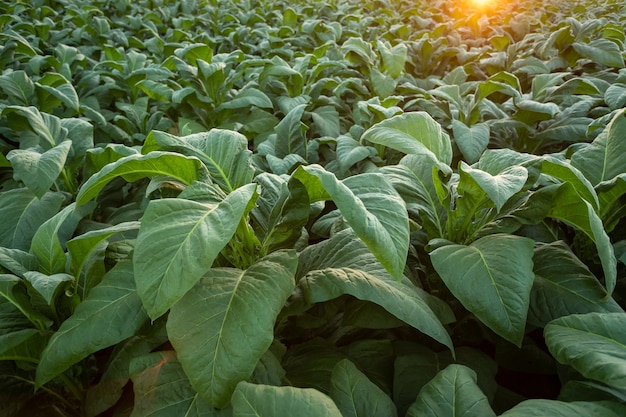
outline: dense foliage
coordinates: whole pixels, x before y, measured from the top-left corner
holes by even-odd
[[[290,1],[250,0],[41,0],[0,3],[0,400],[2,416],[430,416],[626,416],[626,326],[624,272],[626,261],[626,7],[622,1],[516,1],[486,10],[457,1],[353,0]]]

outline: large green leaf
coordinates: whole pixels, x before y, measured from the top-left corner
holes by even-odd
[[[606,90],[604,94],[604,99],[607,104],[611,110],[622,109],[626,104],[626,84],[611,84]]]
[[[398,78],[404,70],[407,59],[407,55],[408,47],[403,43],[399,43],[391,47],[387,44],[379,40],[377,43],[377,48],[382,58],[383,64],[383,68],[392,78]]]
[[[51,275],[46,275],[36,271],[28,271],[23,274],[24,276],[37,293],[44,299],[49,306],[53,307],[55,299],[64,288],[68,286],[69,283],[73,282],[73,277],[68,274],[62,273]]]
[[[26,186],[39,198],[43,196],[57,179],[63,168],[70,150],[72,142],[67,139],[60,144],[42,153],[34,149],[17,150],[13,150],[7,154],[7,159],[11,162],[14,172],[15,179],[23,181]]]
[[[363,133],[361,140],[383,145],[407,154],[413,154],[432,153],[441,162],[450,165],[452,158],[452,151],[451,142],[448,135],[443,131],[441,127],[431,116],[424,112],[413,112],[395,116],[376,124]]]
[[[126,387],[131,378],[130,365],[136,360],[140,361],[139,357],[148,354],[168,341],[165,329],[165,320],[146,325],[136,336],[131,337],[116,345],[110,356],[107,364],[96,384],[92,384],[86,392],[84,406],[85,414],[90,417],[97,416],[114,406],[122,397]]]
[[[210,269],[193,289],[172,307],[167,324],[168,335],[193,386],[210,404],[219,407],[226,407],[238,382],[250,378],[258,361],[274,340],[273,329],[276,318],[295,286],[294,275],[298,260],[293,252],[274,252],[245,270],[218,268]]]
[[[495,416],[487,398],[477,385],[476,372],[462,365],[452,364],[441,371],[421,389],[416,401],[411,405],[407,412],[407,417],[446,417],[450,416],[461,417],[484,417]]]
[[[37,371],[36,384],[41,386],[63,372],[71,366],[93,353],[118,343],[136,333],[148,320],[136,291],[132,267],[131,263],[119,263],[105,276],[100,284],[94,287],[83,302],[79,304],[72,316],[62,323],[58,331],[54,334],[42,355]]]
[[[187,185],[198,178],[198,172],[202,165],[201,161],[194,157],[187,157],[180,154],[167,152],[152,152],[146,155],[130,155],[119,159],[107,165],[98,172],[90,177],[81,187],[76,198],[77,205],[82,205],[92,199],[111,181],[117,177],[121,177],[130,182],[145,178],[159,175],[170,177]]]
[[[307,104],[300,104],[289,111],[286,115],[275,128],[276,136],[274,155],[279,158],[283,158],[290,154],[297,154],[304,158],[307,156],[307,142],[304,134],[307,126],[300,122]]]
[[[248,139],[238,132],[220,129],[211,129],[210,131],[197,133],[181,137],[175,136],[165,132],[154,131],[149,134],[142,149],[142,153],[148,153],[159,149],[178,152],[199,158],[204,164],[210,173],[212,180],[220,186],[227,193],[251,182],[254,171],[250,163],[251,153],[248,149]]]
[[[80,104],[78,95],[72,83],[61,74],[53,72],[46,72],[44,76],[42,77],[35,83],[36,87],[47,92],[52,96],[59,100],[68,108],[78,113]],[[39,96],[40,101],[44,101]]]
[[[39,227],[32,240],[30,251],[38,258],[41,272],[48,274],[53,274],[65,272],[66,256],[65,252],[58,235],[63,224],[73,213],[75,206],[74,202],[52,217]]]
[[[357,141],[346,135],[342,135],[336,138],[337,143],[336,148],[336,161],[339,166],[341,173],[345,173],[353,166],[359,162],[369,158],[375,157],[376,151],[372,146],[364,146]]]
[[[556,178],[561,181],[570,183],[583,198],[593,206],[596,211],[600,211],[600,205],[597,194],[591,184],[579,170],[569,163],[549,156],[545,156],[542,162],[542,173],[550,176]]]
[[[59,118],[50,114],[41,112],[34,106],[25,107],[19,106],[6,106],[2,111],[2,115],[8,117],[9,126],[13,126],[14,130],[21,131],[20,143],[24,144],[27,147],[34,147],[39,145],[44,149],[49,149],[57,144],[57,139],[61,137],[61,124]]]
[[[480,238],[468,246],[462,245],[447,245],[434,250],[430,255],[434,268],[450,290],[468,310],[475,314],[481,321],[502,337],[519,346],[524,335],[526,319],[534,275],[532,269],[533,241],[519,236],[498,234]]]
[[[610,239],[605,230],[602,221],[591,204],[580,195],[572,183],[567,182],[559,186],[552,191],[546,190],[548,192],[554,192],[551,197],[551,201],[552,207],[547,214],[547,216],[563,221],[579,229],[584,233],[595,243],[604,273],[604,279],[607,292],[611,294],[616,285],[617,267],[617,262]]]
[[[58,212],[64,200],[63,193],[49,192],[43,195],[40,199],[27,188],[18,188],[6,192],[0,193],[0,216],[3,220],[0,224],[0,246],[4,247],[24,250],[28,250],[31,245],[32,238],[41,225],[48,220]]]
[[[10,360],[9,356],[11,351],[32,337],[39,333],[37,329],[29,328],[8,333],[0,334],[0,360]]]
[[[51,320],[44,316],[33,306],[30,298],[26,293],[26,289],[24,284],[21,279],[16,276],[9,274],[0,274],[0,307],[4,307],[2,313],[9,311],[8,317],[3,316],[0,322],[0,334],[4,334],[27,327],[32,327],[32,324],[39,329],[49,328],[51,324]],[[30,323],[24,321],[23,317],[27,318]],[[7,303],[2,303],[5,299]]]
[[[622,390],[626,389],[626,334],[624,330],[626,323],[626,313],[590,313],[582,315],[571,315],[559,318],[551,322],[545,327],[544,334],[546,342],[551,353],[560,362],[571,366],[587,378],[603,382],[608,385]]]
[[[616,113],[611,121],[600,135],[590,144],[577,150],[571,157],[571,163],[584,174],[587,179],[594,185],[604,181],[610,180],[618,175],[626,172],[626,160],[622,157],[626,152],[626,108]]]
[[[387,179],[394,187],[404,200],[409,211],[417,211],[423,226],[430,238],[443,237],[447,216],[447,208],[440,203],[433,177],[440,171],[451,174],[449,167],[438,161],[433,157],[425,154],[404,156],[398,165],[386,166],[381,169]]]
[[[452,350],[453,346],[448,333],[431,307],[429,300],[425,293],[405,281],[399,282],[393,279],[382,267],[363,243],[349,229],[336,234],[332,238],[307,248],[301,253],[298,277],[303,277],[299,283],[308,302],[313,303],[324,302],[348,294],[360,299],[378,304],[396,317],[431,337]]]
[[[626,173],[620,174],[611,180],[599,183],[596,188],[600,205],[600,209],[599,214],[604,224],[605,230],[609,233],[615,228],[623,216],[622,217],[621,210],[622,204],[619,203],[621,198],[626,192]]]
[[[341,128],[340,116],[335,106],[319,106],[310,114],[321,136],[328,136],[336,139],[340,134]]]
[[[453,120],[452,125],[454,140],[468,163],[472,164],[478,161],[481,155],[488,145],[490,138],[490,126],[484,123],[468,126],[464,123],[457,120]]]
[[[142,219],[133,258],[135,269],[138,292],[151,318],[155,319],[162,315],[188,291],[209,270],[217,256],[235,234],[239,223],[255,193],[256,185],[250,184],[234,191],[218,204],[206,204],[184,199],[164,199],[150,202]]]
[[[551,320],[572,314],[578,314],[594,312],[624,312],[621,308],[613,299],[608,297],[606,292],[584,263],[579,260],[564,242],[560,241],[548,244],[536,243],[534,258],[534,267],[535,279],[532,288],[528,320],[532,324],[543,327]]]
[[[624,68],[624,59],[622,55],[622,51],[618,45],[610,40],[606,39],[597,39],[588,43],[576,42],[572,44],[573,48],[580,54],[586,58],[588,58],[597,63],[616,68]]]
[[[67,242],[68,253],[70,254],[71,270],[75,277],[80,277],[81,272],[87,259],[99,243],[117,233],[121,233],[138,229],[141,226],[139,222],[134,221],[117,224],[113,226],[91,231],[78,236]]]
[[[129,417],[167,417],[174,416],[197,417],[218,417],[223,414],[208,405],[191,386],[180,364],[176,359],[175,353],[171,351],[162,351],[141,356],[136,358],[131,362],[129,371],[133,382],[134,396],[134,406]]]
[[[20,70],[9,72],[0,76],[0,87],[9,98],[9,103],[16,105],[27,106],[29,105],[34,94],[34,84],[25,71]]]
[[[240,109],[249,108],[253,106],[260,108],[266,108],[271,109],[273,108],[273,104],[269,97],[265,93],[258,89],[254,88],[247,88],[241,91],[231,99],[219,105],[217,109],[218,111],[224,109]]]
[[[291,416],[306,417],[342,417],[341,413],[335,404],[330,398],[318,391],[310,388],[304,389],[285,386],[279,387],[252,384],[245,382],[240,382],[232,398],[233,417],[248,417],[252,416],[261,417]]]
[[[311,203],[321,198],[325,194],[332,199],[348,223],[365,243],[375,256],[394,278],[399,279],[402,275],[406,261],[409,241],[409,227],[408,216],[404,202],[389,182],[381,174],[367,173],[350,177],[340,182],[335,176],[318,165],[312,165],[305,167],[301,167],[294,173],[294,177],[301,181],[307,189]]]
[[[397,416],[397,412],[396,407],[391,399],[350,361],[346,359],[339,362],[333,369],[331,379],[331,384],[330,395],[341,412],[343,417],[393,417]]]
[[[268,173],[262,173],[254,179],[261,187],[261,195],[257,201],[257,206],[250,212],[256,222],[255,227],[258,237],[262,244],[262,253],[269,253],[278,249],[292,247],[301,235],[302,229],[306,224],[309,218],[310,207],[308,195],[304,186],[297,180],[288,181],[280,176]]]
[[[458,191],[462,198],[469,199],[469,194],[473,194],[471,200],[474,201],[480,201],[480,193],[476,191],[476,186],[483,191],[486,196],[492,201],[499,212],[503,206],[511,197],[522,189],[528,177],[528,173],[527,169],[521,166],[513,166],[505,169],[497,175],[491,175],[490,173],[477,169],[471,167],[462,161],[459,167],[460,181]]]
[[[0,246],[0,266],[12,273],[23,278],[25,272],[39,270],[39,266],[37,257],[30,253],[17,249],[13,249]]]
[[[502,414],[501,417],[592,417],[620,417],[626,414],[626,406],[615,402],[602,401],[592,402],[581,402],[583,401],[569,402],[557,401],[542,399],[533,399],[524,401]]]

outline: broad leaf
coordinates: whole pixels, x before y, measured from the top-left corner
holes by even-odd
[[[269,253],[280,248],[290,248],[299,238],[309,218],[310,206],[306,189],[298,180],[287,181],[279,176],[268,173],[264,173],[257,176],[255,180],[261,187],[261,195],[257,201],[257,206],[250,212],[258,224],[257,235],[262,244],[262,253]]]
[[[60,101],[68,108],[78,113],[80,104],[78,95],[72,83],[61,74],[53,72],[46,72],[44,76],[39,79],[35,84],[39,88],[45,91]]]
[[[424,112],[414,112],[394,116],[375,125],[362,134],[361,140],[383,145],[400,151],[406,154],[433,154],[441,162],[450,165],[452,158],[452,149],[450,140],[447,134],[442,131],[441,127],[431,116]]]
[[[626,335],[624,331],[626,324],[626,313],[590,313],[582,315],[571,315],[554,320],[545,327],[544,334],[547,345],[553,356],[560,362],[571,366],[577,371],[587,378],[602,382],[608,385],[622,390],[626,389]]]
[[[307,126],[300,122],[307,104],[301,104],[290,110],[275,128],[276,136],[274,157],[283,158],[290,154],[296,154],[306,158],[307,154],[307,143],[304,133]]]
[[[149,134],[142,149],[142,153],[148,153],[158,149],[180,152],[189,156],[194,156],[201,160],[209,171],[212,179],[227,193],[251,182],[254,171],[250,164],[251,153],[248,149],[248,139],[238,132],[220,129],[213,129],[208,132],[195,133],[187,136],[180,137],[164,132],[154,131]]]
[[[74,238],[67,242],[67,246],[70,256],[71,270],[75,277],[80,277],[81,272],[87,259],[99,243],[117,233],[121,233],[139,229],[140,222],[126,222],[113,226],[88,232]]]
[[[329,394],[341,412],[343,417],[393,417],[397,416],[397,412],[396,407],[391,399],[350,361],[346,359],[341,361],[334,367],[331,378],[331,388]]]
[[[594,312],[624,312],[621,308],[612,298],[608,298],[607,293],[586,266],[572,252],[564,242],[560,241],[549,244],[537,243],[533,259],[535,278],[532,288],[528,320],[532,324],[543,327],[551,320],[572,314],[578,314]]]
[[[32,337],[38,334],[38,330],[30,328],[31,329],[24,329],[8,333],[0,334],[0,360],[10,360],[9,355],[11,351],[25,342]]]
[[[357,141],[346,135],[342,135],[337,138],[336,153],[336,160],[339,165],[341,172],[346,172],[357,163],[371,157],[376,156],[376,150],[372,147],[362,145]]]
[[[382,58],[383,64],[383,68],[392,78],[398,78],[404,70],[407,57],[407,53],[408,49],[406,44],[399,43],[390,48],[388,44],[382,42],[379,40],[377,44],[377,48]]]
[[[582,172],[589,181],[594,185],[604,181],[610,180],[618,175],[626,172],[626,160],[622,157],[626,152],[626,110],[618,111],[605,129],[593,142],[580,149],[573,154],[571,158],[571,163]]]
[[[269,97],[263,92],[255,88],[247,88],[239,93],[231,99],[219,105],[217,109],[218,111],[224,109],[240,109],[253,107],[273,109],[273,104]]]
[[[39,270],[39,266],[37,257],[30,253],[17,249],[12,249],[0,246],[0,266],[18,276],[23,277],[26,272]]]
[[[174,416],[197,417],[218,417],[223,414],[208,405],[191,386],[180,364],[176,359],[175,353],[171,351],[163,351],[137,357],[131,362],[129,371],[131,375],[135,395],[134,406],[129,417],[167,417]]]
[[[359,299],[376,303],[401,320],[433,338],[453,351],[452,342],[441,322],[430,307],[428,299],[421,291],[405,281],[397,282],[386,272],[361,241],[355,237],[349,229],[335,235],[330,239],[305,249],[300,256],[300,264],[297,277],[304,277],[298,282],[308,303],[324,302],[348,294]]]
[[[398,165],[382,167],[382,171],[404,200],[409,211],[417,211],[424,227],[430,238],[443,237],[448,213],[445,206],[440,203],[433,177],[440,171],[451,175],[451,171],[448,166],[425,154],[419,155],[408,155],[403,158]]]
[[[622,109],[626,104],[626,85],[622,84],[611,84],[607,89],[604,94],[604,99],[607,104],[611,110]]]
[[[27,147],[34,147],[39,145],[46,150],[52,148],[57,144],[56,140],[61,137],[61,123],[58,117],[46,113],[40,112],[36,107],[6,106],[2,111],[2,115],[8,117],[9,125],[17,125],[15,129],[24,133],[29,132],[20,138],[20,142]]]
[[[32,238],[41,225],[52,217],[59,211],[64,200],[63,193],[48,192],[39,199],[29,189],[23,188],[16,189],[0,193],[0,216],[3,220],[0,224],[0,246],[4,247],[24,250],[28,250],[31,245]]]
[[[307,189],[311,203],[324,198],[324,193],[332,199],[348,223],[365,243],[375,256],[394,278],[399,279],[403,272],[407,255],[409,240],[409,229],[408,218],[404,202],[389,182],[380,174],[369,173],[353,176],[341,181],[317,164],[305,167],[301,167],[294,173],[294,177],[301,181]]]
[[[112,346],[133,335],[147,322],[148,318],[137,295],[131,263],[120,263],[105,276],[100,284],[93,288],[84,301],[78,305],[73,315],[62,323],[58,331],[54,334],[42,355],[37,371],[36,384],[41,386],[60,374],[73,365],[96,351]]]
[[[32,286],[43,298],[50,307],[54,306],[54,300],[58,295],[60,291],[64,289],[69,283],[73,282],[73,277],[68,274],[62,273],[51,275],[46,275],[36,271],[29,271],[24,274],[26,279]]]
[[[9,97],[9,102],[14,105],[27,106],[29,105],[34,94],[34,84],[25,71],[20,70],[6,73],[0,76],[0,87],[4,93]]]
[[[511,197],[522,189],[528,177],[528,173],[527,169],[521,166],[513,166],[505,169],[497,175],[492,175],[482,170],[473,168],[461,161],[459,168],[460,177],[459,192],[463,198],[468,198],[467,193],[477,194],[475,191],[475,186],[479,187],[493,203],[499,212],[504,205]],[[478,200],[481,196],[473,195],[473,199]],[[464,185],[468,182],[475,183],[470,185]]]
[[[490,135],[490,130],[488,125],[483,123],[474,125],[470,127],[463,123],[457,120],[453,120],[452,125],[454,140],[468,163],[472,164],[477,162],[489,143]]]
[[[329,397],[314,389],[304,389],[285,386],[279,387],[252,384],[245,382],[240,382],[232,398],[233,417],[247,417],[251,416],[264,417],[287,416],[310,417],[342,417],[341,413],[335,404]]]
[[[166,199],[151,201],[142,219],[133,257],[138,292],[146,309],[153,320],[161,316],[189,290],[209,270],[217,256],[234,235],[239,223],[255,193],[256,185],[250,184],[234,191],[218,204],[205,204],[183,199]]]
[[[573,402],[567,402],[542,399],[532,399],[524,401],[502,414],[501,417],[541,417],[545,416],[556,417],[588,417],[592,416],[613,417],[620,417],[626,414],[626,406],[620,403],[604,401],[588,402],[577,401]]]
[[[407,413],[406,417],[446,417],[450,416],[467,417],[484,417],[495,416],[487,398],[477,385],[476,372],[462,365],[452,364],[441,371],[421,389],[416,401],[412,404]]]
[[[572,44],[573,48],[580,54],[585,57],[590,59],[595,62],[611,67],[618,68],[624,68],[624,59],[622,55],[622,51],[616,43],[606,39],[597,39],[588,43],[576,42]]]
[[[170,177],[187,185],[198,178],[198,172],[202,165],[201,161],[193,157],[186,157],[180,154],[165,152],[152,152],[146,155],[129,155],[107,165],[98,172],[90,177],[81,187],[76,198],[77,205],[81,205],[96,197],[99,192],[111,181],[117,177],[121,177],[130,182],[145,178],[159,175]]]
[[[334,138],[339,137],[341,126],[339,113],[334,106],[320,106],[311,113],[312,118],[318,131],[319,131],[321,136],[328,136]]]
[[[616,285],[617,267],[617,262],[610,239],[605,230],[602,221],[597,214],[592,205],[583,198],[579,194],[571,183],[564,183],[556,189],[551,198],[552,207],[546,216],[561,220],[579,229],[584,233],[595,243],[604,273],[604,279],[607,292],[611,294]]]
[[[434,250],[430,255],[434,268],[450,290],[468,310],[475,314],[483,323],[507,340],[519,346],[524,335],[526,319],[534,275],[532,270],[533,240],[512,235],[497,234],[480,238],[468,246],[460,245],[447,245]]]
[[[165,329],[165,321],[158,321],[143,328],[138,335],[131,337],[116,345],[100,378],[96,384],[89,387],[86,393],[84,407],[87,416],[98,416],[119,402],[131,377],[130,365],[141,356],[148,354],[168,341]]]
[[[594,189],[590,182],[586,179],[582,173],[572,165],[566,162],[548,156],[543,158],[542,165],[542,173],[549,175],[562,181],[570,183],[583,198],[593,206],[596,211],[600,211],[600,204],[598,198]]]
[[[14,150],[8,153],[7,158],[11,163],[14,170],[14,175],[15,179],[23,181],[26,186],[39,198],[43,196],[57,179],[63,168],[70,150],[72,142],[67,140],[45,152],[41,153],[33,149],[19,150]]]
[[[622,217],[619,213],[615,219],[610,213],[614,209],[619,212],[620,205],[618,203],[620,199],[626,192],[626,173],[620,174],[611,180],[600,183],[596,186],[598,197],[600,204],[600,209],[599,213],[601,218],[605,223],[604,225],[607,232],[611,232]]]
[[[250,377],[257,363],[274,339],[273,330],[275,319],[296,285],[293,278],[297,264],[296,254],[289,252],[275,252],[244,271],[230,268],[216,268],[209,270],[194,288],[172,307],[167,324],[169,338],[178,353],[179,359],[194,388],[211,404],[217,407],[223,407],[227,405],[237,383]]]
[[[4,305],[8,307],[3,312],[10,310],[9,318],[3,316],[0,322],[0,334],[7,333],[33,325],[39,329],[49,328],[52,323],[49,319],[36,310],[26,292],[25,286],[21,279],[16,276],[8,274],[0,274],[0,307],[2,307],[2,301],[6,300],[7,304]],[[24,317],[28,319],[29,323],[23,320]]]
[[[32,240],[30,252],[37,256],[42,273],[53,274],[65,272],[66,256],[65,252],[58,235],[63,224],[72,214],[76,204],[72,203],[47,221],[39,227]]]

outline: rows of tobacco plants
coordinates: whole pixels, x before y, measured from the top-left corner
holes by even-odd
[[[0,3],[0,416],[204,416],[382,416],[618,417],[626,415],[626,71],[626,7],[622,1],[501,1],[489,9],[453,0],[143,0],[38,0]]]

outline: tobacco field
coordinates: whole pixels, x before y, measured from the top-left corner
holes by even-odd
[[[0,417],[247,417],[588,417],[626,417],[626,4],[618,0],[497,0],[487,5],[455,0],[22,0],[0,4]]]

